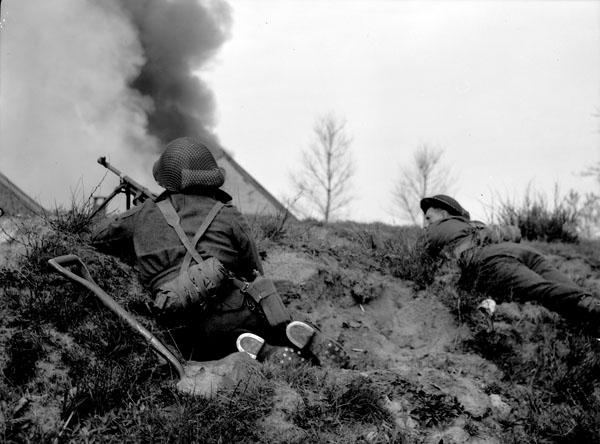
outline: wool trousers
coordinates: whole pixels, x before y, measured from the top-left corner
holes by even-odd
[[[549,309],[560,313],[565,317],[572,320],[591,320],[594,316],[598,317],[600,311],[595,312],[600,302],[587,291],[578,286],[565,275],[553,266],[549,262],[543,255],[533,248],[522,244],[504,242],[483,247],[474,255],[469,266],[462,271],[470,276],[462,276],[461,280],[474,282],[475,290],[489,295],[501,301],[505,300],[536,301]],[[596,303],[589,307],[582,303],[583,299],[593,299]]]
[[[289,345],[285,333],[285,325],[271,327],[263,315],[250,298],[244,295],[237,289],[232,289],[227,295],[222,302],[204,311],[200,312],[192,308],[182,312],[165,313],[162,317],[162,324],[166,327],[183,356],[187,359],[202,361],[220,359],[236,351],[236,340],[239,335],[247,332],[257,334],[273,345]]]

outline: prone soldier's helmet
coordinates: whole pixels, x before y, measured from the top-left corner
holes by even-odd
[[[214,157],[206,145],[190,137],[180,137],[168,143],[164,151],[153,166],[153,175],[158,184],[170,191],[179,192],[193,188],[217,188],[223,185],[225,178],[224,170],[218,166]]]
[[[447,211],[452,216],[458,216],[462,217],[466,219],[470,219],[470,213],[461,206],[456,200],[449,196],[441,194],[425,198],[420,201],[420,206],[424,214],[430,207],[439,208]]]

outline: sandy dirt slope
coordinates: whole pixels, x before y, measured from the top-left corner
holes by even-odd
[[[298,319],[306,319],[343,344],[352,357],[353,368],[345,370],[326,370],[326,377],[342,381],[363,378],[382,393],[385,407],[392,414],[396,427],[407,440],[392,442],[452,443],[554,442],[552,436],[567,436],[575,426],[571,423],[584,416],[566,416],[565,400],[553,400],[554,393],[543,386],[538,392],[533,389],[540,379],[561,371],[561,359],[569,356],[562,320],[558,315],[536,305],[507,302],[499,304],[492,332],[482,314],[472,313],[468,323],[460,308],[459,297],[448,276],[443,275],[424,290],[416,290],[413,282],[392,277],[373,257],[378,241],[371,228],[340,236],[324,227],[309,227],[291,239],[262,245],[265,273],[273,279],[282,297]],[[8,348],[19,344],[14,335],[22,335],[22,344],[41,343],[40,358],[32,356],[34,379],[11,394],[13,398],[0,411],[10,412],[15,421],[36,423],[44,431],[55,433],[68,419],[63,412],[66,399],[77,398],[71,391],[68,375],[72,369],[65,364],[64,355],[90,355],[67,334],[46,326],[33,336],[31,326],[12,323],[8,317],[17,315],[0,305],[0,366],[5,367]],[[289,385],[275,379],[274,404],[269,414],[257,422],[264,443],[306,442],[306,431],[291,419],[308,400]],[[539,244],[556,264],[582,286],[599,289],[600,265],[570,248]],[[105,273],[103,279],[124,280],[121,299],[135,294],[139,300],[144,297],[139,285],[113,262],[97,266],[94,271]],[[349,432],[356,443],[391,443],[389,429],[361,425]],[[4,264],[11,264],[16,256],[19,243],[0,243]],[[97,337],[103,324],[93,323],[80,325],[79,335]],[[590,397],[597,397],[596,405],[600,405],[600,387],[596,381],[595,389],[590,389]],[[532,410],[532,394],[542,398],[537,411]],[[113,332],[116,346],[124,342],[120,336],[130,332]],[[320,442],[341,442],[333,436],[322,436]],[[536,440],[541,429],[550,439]],[[548,409],[546,417],[539,416],[542,409]],[[166,383],[172,376],[165,374]]]
[[[492,401],[497,398],[484,392],[484,388],[493,380],[501,377],[501,373],[494,364],[474,354],[461,352],[456,348],[470,333],[466,328],[459,326],[450,311],[436,296],[424,291],[414,292],[409,282],[376,273],[366,274],[357,269],[352,275],[361,275],[367,283],[363,289],[352,288],[348,292],[370,292],[369,301],[360,304],[347,294],[333,300],[323,294],[315,294],[313,282],[321,280],[323,274],[350,271],[335,269],[336,265],[331,259],[316,259],[303,253],[274,250],[269,253],[265,265],[265,272],[274,278],[280,287],[288,288],[283,297],[288,297],[296,291],[314,296],[305,300],[299,299],[290,301],[297,311],[307,313],[310,321],[322,328],[323,332],[340,340],[350,352],[357,370],[376,379],[399,375],[432,395],[448,395],[456,398],[465,412],[445,427],[428,433],[432,443],[445,437],[444,442],[498,442],[492,427],[487,436],[483,429],[476,438],[463,430],[467,418],[494,417]],[[400,398],[391,400],[389,405],[401,426],[415,430],[420,427],[410,416],[411,406]]]

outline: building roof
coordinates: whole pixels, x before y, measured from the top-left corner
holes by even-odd
[[[0,172],[0,210],[4,216],[25,216],[39,214],[43,212],[44,208],[12,182],[7,176]]]
[[[281,213],[289,213],[292,219],[295,219],[295,217],[288,208],[287,208],[276,198],[255,179],[240,165],[235,160],[226,150],[220,149],[216,154],[217,160],[224,159],[249,183],[257,190]]]

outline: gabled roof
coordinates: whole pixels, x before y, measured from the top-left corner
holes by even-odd
[[[246,180],[254,187],[281,213],[288,213],[293,220],[295,217],[288,208],[287,208],[266,189],[256,180],[240,165],[233,158],[224,148],[217,151],[216,156],[217,160],[223,158]]]
[[[43,212],[44,208],[38,203],[24,192],[12,182],[4,174],[0,172],[0,208],[5,216],[19,216],[39,214]]]

